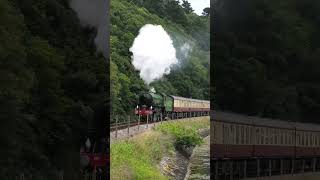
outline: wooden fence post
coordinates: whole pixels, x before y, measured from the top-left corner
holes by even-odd
[[[147,127],[148,129],[149,117],[149,113],[147,116]]]
[[[118,116],[116,116],[116,128],[115,137],[117,140],[118,127]]]
[[[139,133],[140,121],[140,113],[138,116],[138,131]]]
[[[128,115],[128,129],[127,134],[128,132],[128,138],[130,135],[130,115]]]

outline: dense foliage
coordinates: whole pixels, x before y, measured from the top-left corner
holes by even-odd
[[[319,59],[320,51],[319,47],[320,33],[320,5],[319,1],[311,0],[284,0],[280,1],[248,0],[239,1],[225,0],[217,0],[213,5],[214,9],[213,14],[213,36],[212,40],[213,50],[213,71],[212,75],[214,95],[212,98],[219,109],[269,117],[312,122],[319,122],[318,117],[320,110],[320,63]]]
[[[203,143],[203,140],[198,131],[201,129],[209,128],[210,126],[209,118],[201,118],[201,117],[194,120],[191,120],[179,122],[180,121],[167,123],[162,124],[155,128],[157,130],[163,132],[163,133],[172,135],[175,139],[175,143],[174,143],[176,148],[187,147],[194,147]]]
[[[164,175],[159,168],[160,161],[165,157],[168,157],[175,160],[177,148],[180,148],[184,146],[193,146],[201,144],[203,141],[201,137],[197,132],[200,129],[207,129],[210,125],[209,118],[205,118],[199,117],[199,119],[183,121],[168,121],[156,126],[155,129],[139,134],[128,140],[120,140],[111,144],[110,153],[112,162],[110,167],[111,179],[124,179],[122,178],[131,179],[172,179],[169,177]],[[166,172],[168,169],[163,168]]]
[[[70,9],[68,0],[50,0],[46,1],[34,0],[1,0],[0,5],[0,110],[0,147],[0,179],[8,179],[23,174],[28,179],[38,180],[42,177],[49,179],[57,179],[58,171],[63,170],[65,179],[78,179],[70,175],[79,174],[79,143],[82,135],[87,132],[88,122],[100,122],[102,127],[107,124],[104,120],[107,116],[106,108],[107,84],[107,66],[105,58],[96,52],[92,39],[95,35],[95,30],[91,28],[82,28],[75,12]]]
[[[111,57],[111,87],[112,113],[117,114],[125,114],[133,111],[136,104],[138,94],[142,91],[148,91],[150,87],[154,87],[157,92],[188,97],[203,99],[209,99],[209,51],[210,47],[209,42],[209,18],[206,16],[199,16],[193,13],[185,0],[183,7],[177,1],[151,0],[121,0],[117,1],[111,1],[110,13],[112,26],[110,42],[111,50],[110,59]],[[152,83],[148,87],[139,76],[139,72],[135,70],[131,62],[131,54],[129,50],[133,42],[139,31],[145,24],[155,24],[162,25],[172,38],[175,46],[180,63],[175,66],[170,74]],[[180,48],[187,42],[192,49],[186,58]]]

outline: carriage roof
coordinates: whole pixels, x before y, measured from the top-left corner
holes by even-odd
[[[176,96],[171,95],[171,97],[175,100],[181,100],[185,101],[198,102],[206,103],[210,103],[211,102],[207,100],[203,100],[188,98]]]
[[[212,111],[211,113],[213,120],[216,120],[231,123],[235,123],[251,125],[263,126],[279,128],[292,129],[296,128],[297,130],[312,131],[320,131],[320,126],[319,124],[305,123],[290,121],[288,121],[277,119],[266,118],[254,116],[244,115],[235,113],[225,112],[216,111]]]

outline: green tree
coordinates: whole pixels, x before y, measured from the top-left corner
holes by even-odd
[[[191,13],[195,10],[193,10],[190,3],[186,0],[182,0],[183,2],[182,1],[182,6],[187,14]]]

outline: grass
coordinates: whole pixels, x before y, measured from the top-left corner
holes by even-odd
[[[198,130],[203,128],[207,128],[211,125],[208,118],[197,118],[194,120],[178,121],[168,122],[164,123],[157,127],[156,126],[156,130],[163,132],[165,134],[169,134],[174,136],[175,140],[175,145],[177,146],[181,146],[181,145],[189,147],[192,146],[200,145],[202,142],[202,137],[198,134]]]
[[[201,128],[209,127],[209,119],[204,118],[196,120],[165,122],[157,127],[152,131],[148,131],[138,135],[128,140],[124,140],[112,143],[111,146],[111,161],[110,172],[112,180],[125,180],[138,179],[145,180],[154,179],[165,180],[170,178],[161,174],[159,165],[162,157],[175,155],[175,145],[180,144],[189,144],[189,145],[201,143],[201,137],[195,132]]]

